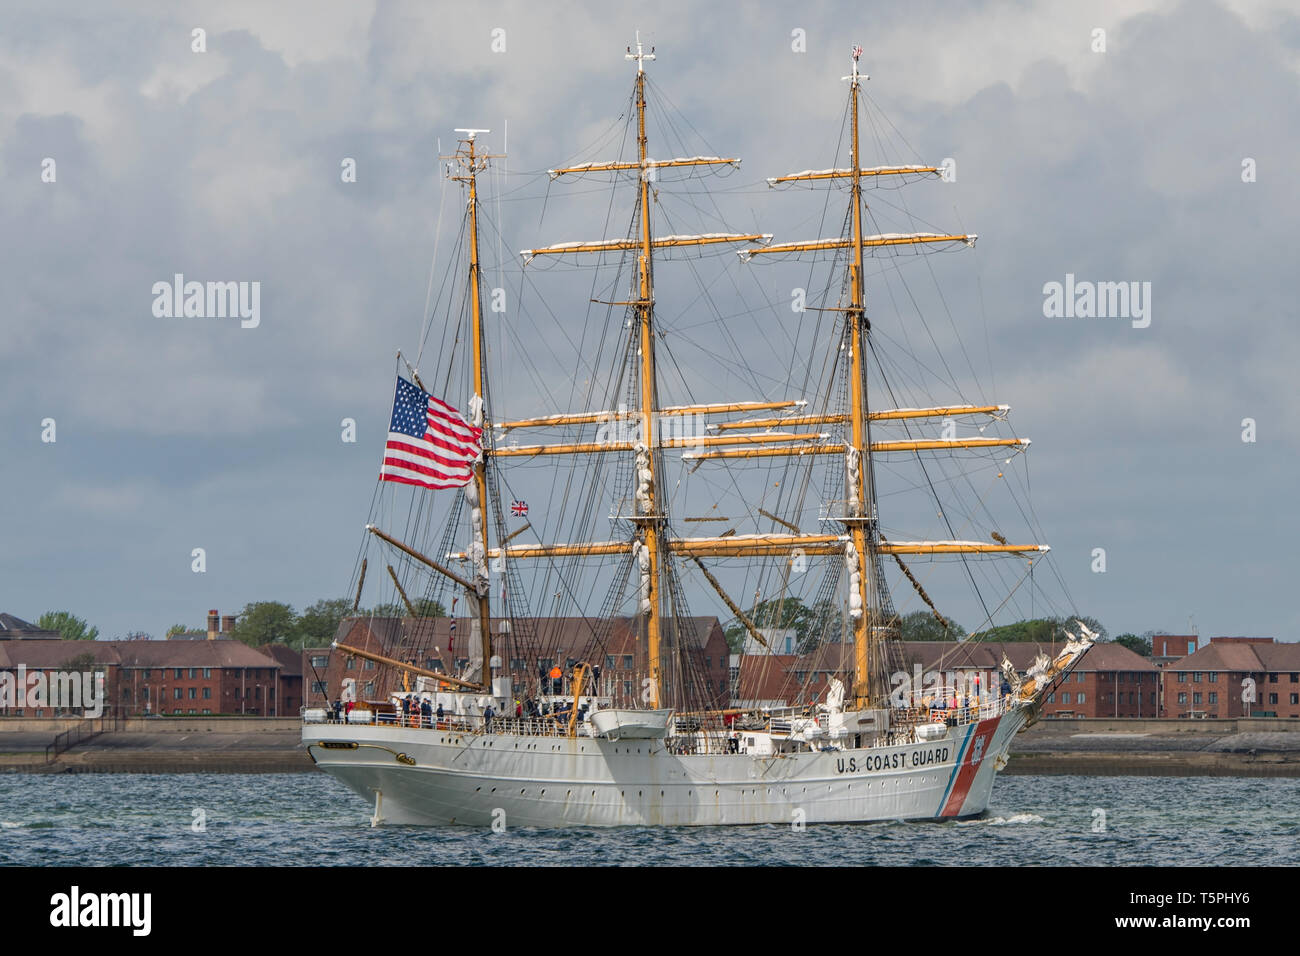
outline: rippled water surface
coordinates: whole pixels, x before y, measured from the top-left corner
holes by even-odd
[[[1252,864],[1300,865],[1300,785],[1288,779],[1003,776],[997,781],[987,818],[964,822],[810,826],[799,832],[788,826],[579,830],[432,828],[368,826],[369,806],[332,778],[318,772],[280,775],[0,775],[0,865],[390,865],[396,862],[425,865],[570,865],[577,850],[586,864],[625,865],[933,865],[938,864],[1239,865],[1247,846]],[[193,828],[201,815],[207,824],[200,833]]]

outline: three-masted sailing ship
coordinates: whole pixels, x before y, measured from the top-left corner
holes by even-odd
[[[778,176],[767,183],[847,188],[849,202],[840,235],[780,244],[764,233],[669,233],[656,227],[660,177],[737,167],[735,158],[701,155],[654,161],[647,138],[647,53],[638,40],[626,53],[637,69],[628,118],[636,155],[548,170],[550,178],[610,176],[635,183],[635,203],[624,236],[527,249],[525,263],[597,258],[616,265],[614,286],[627,297],[589,300],[607,309],[611,366],[594,410],[507,418],[510,385],[494,387],[480,243],[480,175],[490,164],[475,130],[463,130],[447,173],[465,189],[461,307],[447,310],[443,352],[432,375],[401,364],[383,469],[355,587],[358,610],[372,547],[402,603],[383,647],[342,634],[334,652],[374,663],[363,685],[345,681],[346,709],[306,712],[301,736],[317,764],[374,805],[372,822],[559,827],[564,826],[773,824],[959,818],[983,813],[1014,734],[1035,718],[1045,694],[1092,645],[1086,627],[1022,674],[1005,661],[999,686],[915,686],[900,693],[896,675],[908,672],[884,564],[892,558],[938,617],[923,587],[902,561],[907,556],[1010,556],[1032,566],[1046,546],[982,540],[901,540],[879,524],[879,458],[975,450],[1001,457],[1023,453],[1027,442],[1017,437],[916,437],[911,422],[1003,420],[1006,406],[966,404],[890,408],[868,397],[893,395],[869,370],[873,332],[866,305],[867,257],[895,250],[971,246],[976,236],[928,232],[866,234],[864,187],[941,176],[939,165],[865,166],[860,151],[861,48],[853,47],[847,110],[849,165]],[[738,251],[744,263],[771,256],[821,255],[835,269],[823,303],[802,314],[829,318],[809,366],[824,370],[814,395],[726,396],[666,405],[655,262],[710,247]],[[814,621],[801,636],[801,650],[828,649],[834,672],[815,695],[789,707],[724,693],[700,654],[699,620],[690,616],[688,598],[717,594],[747,650],[770,652],[776,619],[734,599],[723,566],[762,564],[774,591],[785,593],[794,570],[817,582]],[[741,500],[728,503],[757,531],[699,535],[679,490],[700,469],[757,469],[764,489],[783,485],[785,516],[755,481],[727,484]],[[512,466],[556,466],[551,524],[538,533],[521,499],[506,503]],[[556,622],[582,633],[583,653],[561,654]],[[615,660],[632,663],[638,679],[610,672]],[[545,602],[577,613],[551,618],[539,613]],[[386,492],[401,490],[408,498],[404,514]],[[905,438],[881,437],[889,426],[905,428]],[[549,537],[565,526],[575,538]],[[811,500],[818,527],[808,530]]]

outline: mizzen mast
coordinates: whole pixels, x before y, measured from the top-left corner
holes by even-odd
[[[485,354],[481,294],[481,266],[479,258],[477,227],[477,172],[487,168],[489,158],[497,158],[499,154],[478,153],[476,147],[476,134],[491,132],[485,129],[456,129],[465,135],[451,159],[451,180],[468,183],[469,244],[470,262],[469,268],[474,395],[470,402],[471,424],[484,429],[485,437],[489,431],[485,426]],[[485,440],[482,455],[473,465],[473,481],[465,488],[471,504],[472,545],[468,552],[475,558],[473,576],[475,594],[469,605],[476,610],[482,657],[480,680],[484,690],[491,691],[491,662],[492,653],[489,582],[486,560],[489,548],[488,527],[485,511],[488,505],[487,465],[490,445]]]

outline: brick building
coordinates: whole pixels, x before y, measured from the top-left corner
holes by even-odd
[[[1043,716],[1076,717],[1156,717],[1160,696],[1158,670],[1150,661],[1120,645],[1099,642],[1086,654],[1076,669],[1045,698]],[[906,685],[895,674],[891,687],[914,687],[919,673],[922,690],[933,683],[926,678],[933,672],[943,675],[941,682],[974,689],[977,679],[981,694],[1001,686],[1000,664],[1004,655],[1023,677],[1040,652],[1052,658],[1062,647],[1024,642],[904,642],[900,646]],[[848,644],[830,644],[809,655],[741,655],[735,700],[741,706],[803,706],[824,698],[831,676],[852,674],[854,649]]]
[[[65,641],[55,633],[42,631],[10,615],[0,615],[0,685],[15,690],[21,673],[30,686],[49,685],[60,674],[87,672],[99,675],[97,687],[106,713],[126,716],[215,714],[261,716],[297,716],[302,703],[302,664],[299,652],[278,645],[255,649],[231,638],[235,617],[227,615],[221,628],[216,610],[209,612],[208,631],[196,633],[205,639],[89,641]],[[52,717],[64,713],[82,713],[89,707],[20,706],[30,702],[26,694],[11,693],[12,704],[0,707],[0,716]]]
[[[1300,643],[1276,643],[1272,637],[1213,637],[1208,645],[1163,668],[1163,696],[1165,717],[1222,717],[1259,716],[1300,717]],[[1249,687],[1252,681],[1255,693],[1254,703],[1242,702],[1243,687]]]
[[[586,618],[534,618],[535,645],[546,649],[543,656],[525,657],[505,646],[498,674],[508,673],[516,689],[532,686],[536,677],[557,664],[567,673],[581,659],[601,668],[600,692],[611,696],[618,707],[639,705],[644,664],[635,619],[616,618],[601,646],[593,636],[594,621]],[[470,619],[458,618],[453,632],[451,618],[405,618],[351,618],[340,624],[337,643],[412,663],[425,668],[455,675],[469,664]],[[384,692],[377,666],[373,662],[326,647],[303,650],[301,671],[308,682],[307,706],[320,706],[339,697],[344,678],[356,679],[358,698],[369,699]],[[695,679],[707,686],[708,706],[722,708],[729,705],[728,650],[722,627],[716,617],[694,617],[690,636]],[[407,648],[424,648],[419,660],[413,659]]]

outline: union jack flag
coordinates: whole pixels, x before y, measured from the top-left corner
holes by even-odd
[[[852,57],[856,60],[861,56],[863,52],[863,48],[859,45],[854,45],[851,52]]]
[[[521,500],[515,500],[512,504],[511,509],[512,515],[521,517],[527,515],[528,509],[527,503]]]

